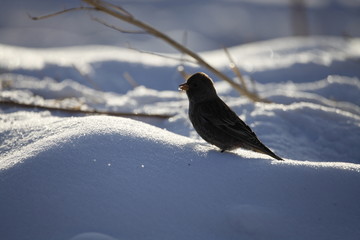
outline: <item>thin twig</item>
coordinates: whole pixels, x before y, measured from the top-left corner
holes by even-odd
[[[98,84],[87,74],[83,73],[75,64],[72,64],[72,67],[91,85],[94,89],[98,90],[102,90]]]
[[[137,27],[152,35],[161,39],[179,51],[189,56],[195,60],[198,64],[207,69],[221,79],[227,82],[235,89],[243,95],[256,102],[270,102],[267,100],[262,98],[256,94],[248,91],[248,90],[239,84],[235,82],[225,74],[219,71],[208,63],[202,58],[197,54],[168,36],[162,32],[151,26],[137,19],[124,9],[120,7],[104,1],[100,0],[82,0],[82,1],[93,7],[83,7],[67,9],[59,12],[40,17],[30,17],[35,20],[43,19],[61,14],[67,12],[77,10],[94,10],[103,12]]]
[[[91,19],[110,28],[123,33],[136,34],[145,34],[148,32],[144,31],[139,31],[127,30],[117,27],[106,22],[96,17],[91,17]]]
[[[70,113],[87,114],[106,115],[110,116],[129,117],[142,117],[157,118],[166,119],[171,117],[174,115],[160,114],[156,114],[134,113],[112,112],[105,111],[91,110],[84,110],[68,108],[64,108],[51,106],[46,106],[34,104],[30,104],[22,103],[6,100],[0,100],[0,104],[8,105],[12,106],[28,108],[35,108],[49,110],[56,111],[60,111]]]
[[[185,60],[185,56],[184,52],[181,52],[180,64],[177,68],[177,70],[186,82],[190,76],[189,75],[185,70],[184,63],[186,59]],[[187,47],[188,35],[187,31],[186,30],[183,34],[182,41],[182,45],[186,47]]]
[[[189,77],[190,77],[189,74],[187,74],[185,70],[184,63],[186,59],[185,60],[185,55],[182,51],[181,53],[180,65],[177,68],[177,70],[184,79],[186,82]],[[183,44],[186,48],[187,47],[187,43],[188,37],[187,31],[185,31],[183,35],[182,42],[182,46]]]
[[[53,13],[46,15],[34,17],[32,16],[28,13],[29,18],[31,18],[33,20],[41,20],[56,16],[69,12],[73,11],[86,10],[94,10],[96,11],[97,9],[93,7],[85,7],[81,6],[81,7],[72,8],[64,9],[64,10]]]
[[[140,84],[136,82],[134,78],[127,72],[125,72],[124,71],[123,76],[128,83],[134,88],[138,87],[139,85],[140,87]]]
[[[189,78],[189,74],[187,74],[183,65],[179,65],[177,68],[177,70],[184,79],[185,81]]]
[[[172,56],[159,53],[146,51],[145,50],[141,50],[133,47],[130,45],[128,45],[128,48],[132,50],[136,51],[140,53],[143,53],[151,55],[158,56],[160,57],[169,59],[178,61],[182,61],[194,64],[198,63],[197,62],[190,59],[187,59],[175,57]]]
[[[230,62],[229,66],[230,66],[231,69],[238,78],[240,81],[243,87],[247,92],[249,90],[247,89],[245,81],[238,67],[232,57],[230,53],[226,47],[224,47],[224,50]]]
[[[113,3],[106,2],[102,2],[105,3],[115,9],[119,11],[123,14],[130,18],[133,18],[133,15],[129,12],[120,6],[112,4]],[[94,0],[96,1],[98,0]]]
[[[240,85],[235,82],[230,78],[221,72],[216,69],[208,63],[197,54],[192,51],[163,33],[151,26],[133,17],[118,11],[113,5],[101,0],[81,0],[84,2],[105,13],[145,30],[148,33],[161,39],[169,44],[179,51],[184,53],[190,56],[196,60],[199,64],[215,74],[221,79],[227,82],[242,94],[252,100],[256,102],[269,102],[269,101],[260,97],[256,94],[250,92],[245,89]]]

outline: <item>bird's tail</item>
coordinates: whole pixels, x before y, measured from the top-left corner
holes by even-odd
[[[252,150],[258,152],[269,155],[270,156],[274,158],[275,159],[279,160],[283,160],[282,158],[278,156],[274,153],[268,148],[265,145],[261,144],[261,146],[255,146],[257,147],[252,149]]]

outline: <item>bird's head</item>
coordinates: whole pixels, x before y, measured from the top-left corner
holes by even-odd
[[[184,84],[179,85],[179,90],[181,90],[186,91],[189,101],[198,102],[209,99],[213,97],[217,97],[217,94],[213,84],[213,82],[209,76],[204,73],[201,72],[193,74]]]

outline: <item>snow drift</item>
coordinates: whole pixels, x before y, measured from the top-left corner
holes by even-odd
[[[3,161],[18,159],[24,161],[1,173],[1,231],[3,239],[68,239],[87,232],[95,232],[121,239],[252,239],[333,239],[343,238],[349,239],[360,234],[359,223],[360,209],[359,204],[360,168],[357,164],[334,163],[319,164],[293,161],[280,162],[264,159],[262,155],[244,151],[222,154],[206,144],[133,120],[111,117],[80,117],[67,119],[48,116],[37,117],[30,114],[20,121],[31,129],[23,139]]]
[[[257,93],[275,102],[270,104],[254,104],[241,97],[225,83],[216,81],[215,85],[220,95],[252,128],[263,142],[286,160],[282,162],[271,159],[265,155],[242,150],[224,153],[200,139],[194,131],[187,117],[187,98],[175,90],[183,80],[175,73],[176,62],[112,47],[82,47],[51,49],[30,49],[1,45],[0,62],[2,66],[0,99],[32,104],[113,111],[152,113],[166,113],[174,116],[168,119],[127,119],[116,117],[74,115],[56,111],[31,110],[7,105],[0,105],[0,239],[15,240],[37,240],[208,239],[300,239],[342,239],[357,240],[360,233],[360,150],[356,145],[360,140],[360,92],[358,60],[360,55],[358,38],[351,41],[326,37],[283,39],[247,45],[231,49],[251,86],[251,78],[256,79]],[[218,67],[229,73],[226,59],[221,50],[201,54]],[[128,82],[118,80],[127,71],[141,86],[133,88]],[[189,71],[204,71],[194,66],[186,66]]]

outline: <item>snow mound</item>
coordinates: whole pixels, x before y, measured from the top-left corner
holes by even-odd
[[[96,239],[202,239],[329,239],[347,236],[347,240],[359,235],[360,209],[359,205],[360,165],[343,163],[321,163],[301,162],[288,160],[283,162],[272,160],[263,155],[241,150],[230,153],[221,153],[209,145],[134,120],[111,117],[85,117],[59,118],[43,114],[40,121],[38,114],[18,112],[13,114],[4,127],[14,135],[22,135],[6,151],[2,150],[0,197],[0,228],[4,239]]]
[[[237,94],[229,85],[214,78],[219,95],[256,133],[262,142],[287,161],[276,161],[265,155],[240,149],[232,152],[220,153],[217,148],[202,141],[192,127],[187,115],[188,101],[185,94],[178,93],[177,87],[183,80],[176,71],[177,62],[171,60],[113,47],[89,46],[52,49],[32,49],[0,45],[0,101],[8,101],[0,106],[0,237],[7,240],[87,240],[220,239],[335,240],[340,239],[357,240],[360,235],[360,148],[356,147],[360,139],[360,72],[358,66],[360,40],[323,37],[310,38],[289,38],[245,45],[229,49],[244,74],[249,87],[274,103],[267,104],[253,103]],[[126,119],[116,117],[90,116],[33,108],[25,108],[9,104],[9,101],[40,106],[105,111],[172,115],[167,119],[142,118]],[[224,50],[201,53],[210,62],[231,76]],[[192,65],[185,65],[188,72],[205,71]]]
[[[18,112],[9,115],[12,116],[6,120],[3,125],[9,132],[8,139],[17,139],[17,141],[5,141],[2,147],[1,152],[2,159],[0,169],[6,169],[28,158],[37,157],[42,154],[55,155],[51,151],[60,151],[74,147],[69,155],[61,154],[61,158],[67,159],[72,158],[84,159],[88,159],[91,161],[97,161],[95,157],[97,153],[117,153],[118,158],[132,156],[131,152],[137,152],[136,158],[141,159],[151,158],[154,156],[148,155],[143,155],[144,152],[149,153],[156,144],[160,146],[153,154],[164,154],[175,153],[195,141],[190,139],[144,123],[128,119],[107,117],[59,118],[48,116],[31,113]],[[102,159],[111,159],[116,156],[103,156]],[[84,149],[81,151],[77,151],[78,146]],[[178,148],[178,150],[172,150],[172,148]],[[144,147],[150,148],[145,151]],[[117,146],[111,151],[115,144]],[[176,157],[174,156],[167,156],[170,158]],[[162,147],[164,149],[159,152]]]

